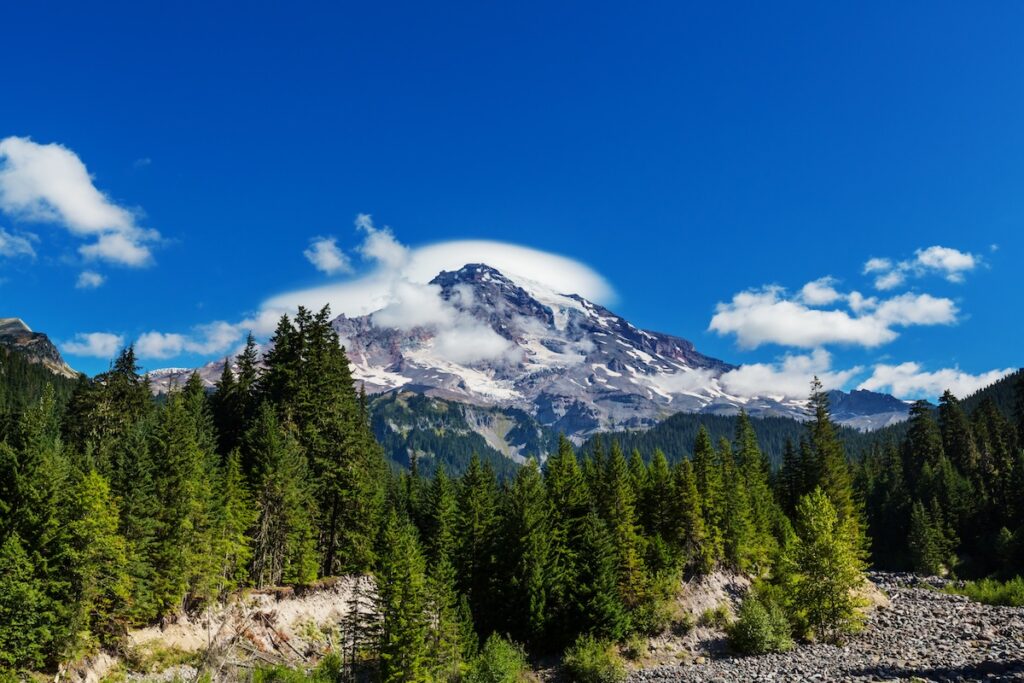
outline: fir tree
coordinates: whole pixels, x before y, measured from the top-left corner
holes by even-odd
[[[254,583],[260,587],[282,583],[307,583],[316,578],[315,532],[313,528],[312,498],[309,491],[308,472],[305,459],[295,439],[279,427],[275,413],[268,403],[258,413],[257,420],[246,436],[247,448],[254,462],[256,487],[254,495],[258,513],[253,540],[252,574]]]
[[[385,683],[428,680],[429,657],[425,563],[417,541],[415,529],[408,520],[400,519],[392,513],[384,532],[383,550],[379,568],[377,572],[378,610],[382,617],[379,653],[381,679]]]
[[[459,586],[468,598],[476,625],[484,632],[492,622],[493,616],[489,613],[491,581],[494,574],[495,546],[497,527],[497,486],[493,473],[489,467],[481,464],[479,458],[474,454],[470,461],[469,467],[460,482],[458,498],[459,505],[456,562]]]
[[[858,545],[859,541],[850,525],[842,522],[829,497],[819,488],[800,500],[797,507],[796,537],[788,551],[783,574],[788,595],[796,612],[816,639],[828,642],[838,641],[859,626],[858,599],[854,592],[864,581],[864,565],[860,557]]]

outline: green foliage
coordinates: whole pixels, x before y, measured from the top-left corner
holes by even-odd
[[[774,602],[767,602],[755,595],[748,595],[740,606],[736,621],[730,625],[728,630],[731,647],[737,652],[747,655],[758,655],[773,652],[783,652],[793,648],[794,644],[791,634],[791,627],[781,608]]]
[[[732,621],[731,615],[728,605],[722,603],[713,608],[709,608],[703,611],[698,619],[698,624],[702,626],[723,630],[728,628]]]
[[[473,661],[464,679],[469,683],[519,683],[525,680],[528,670],[526,655],[522,648],[510,641],[496,634],[492,634],[486,641],[480,653]]]
[[[282,666],[265,666],[256,668],[252,674],[252,683],[341,683],[347,679],[340,658],[333,654],[328,654],[310,671]]]
[[[399,519],[393,512],[384,531],[383,550],[380,566],[377,572],[378,612],[381,616],[381,640],[379,650],[381,680],[386,683],[423,680],[427,678],[429,649],[427,612],[428,596],[427,592],[425,562],[420,549],[415,529],[407,520]]]
[[[860,627],[859,600],[855,592],[864,584],[863,564],[858,553],[858,539],[848,524],[843,523],[829,498],[821,488],[801,498],[797,506],[796,537],[787,552],[781,574],[792,610],[806,627],[806,634],[822,641],[834,642]]]
[[[588,635],[583,635],[565,653],[562,660],[562,666],[569,679],[577,683],[618,683],[624,680],[626,676],[625,665],[612,642],[598,639]]]
[[[993,605],[1016,607],[1024,607],[1024,577],[1017,576],[1004,582],[992,579],[985,579],[967,582],[962,584],[952,583],[946,586],[946,590],[951,593],[964,595],[978,602]]]

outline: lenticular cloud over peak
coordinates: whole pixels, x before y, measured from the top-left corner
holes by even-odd
[[[316,309],[329,304],[333,313],[354,316],[369,314],[393,304],[407,290],[402,284],[427,285],[439,272],[456,270],[469,263],[487,264],[508,276],[536,282],[558,293],[576,294],[598,303],[609,304],[615,301],[614,290],[604,277],[581,262],[556,254],[518,245],[489,240],[457,240],[410,248],[398,242],[389,228],[375,228],[367,216],[360,216],[355,223],[366,235],[364,243],[358,250],[365,260],[372,264],[370,270],[361,276],[311,288],[292,291],[277,295],[264,302],[253,327],[260,331],[269,331],[280,314],[303,306]]]

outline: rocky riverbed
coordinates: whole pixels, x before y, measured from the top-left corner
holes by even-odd
[[[696,658],[693,663],[659,667],[635,672],[630,677],[631,683],[673,681],[877,681],[904,680],[945,681],[1024,681],[1024,608],[997,607],[980,604],[963,597],[938,591],[943,581],[936,579],[920,579],[911,575],[873,574],[871,578],[889,597],[889,604],[872,611],[862,632],[853,636],[844,647],[818,644],[800,646],[788,653],[755,657]]]

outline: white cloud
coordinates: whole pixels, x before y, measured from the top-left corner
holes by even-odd
[[[964,281],[964,275],[978,267],[982,261],[979,256],[948,247],[935,245],[916,250],[913,258],[897,262],[887,258],[872,257],[865,264],[863,270],[865,274],[877,273],[874,286],[880,290],[889,290],[904,284],[908,277],[921,277],[928,274],[938,274],[950,282],[959,283]]]
[[[27,256],[33,259],[36,255],[32,242],[32,236],[16,235],[0,228],[0,256],[9,257]]]
[[[905,293],[893,298],[881,301],[870,316],[888,325],[908,326],[915,325],[947,325],[956,322],[958,309],[954,302],[947,298],[934,297],[928,294]]]
[[[73,340],[65,342],[61,345],[63,351],[71,355],[104,358],[113,358],[124,346],[124,336],[106,332],[93,332],[91,333],[77,333]]]
[[[96,258],[123,265],[142,266],[151,263],[152,257],[148,244],[159,239],[159,232],[138,226],[133,212],[115,203],[105,194],[96,188],[86,166],[74,152],[58,143],[39,144],[26,137],[11,136],[0,140],[0,210],[23,220],[56,223],[78,237],[96,237],[96,242],[81,247],[80,252],[87,258]]]
[[[242,335],[241,327],[222,321],[218,321],[211,323],[197,326],[191,334],[169,333],[154,331],[144,333],[135,341],[135,349],[140,358],[167,359],[187,353],[203,355],[219,354],[225,352],[238,342]]]
[[[274,311],[276,318],[280,313],[293,311],[300,305],[315,309],[329,304],[334,313],[354,316],[370,314],[393,302],[396,298],[392,290],[395,283],[403,280],[411,283],[426,284],[442,270],[456,270],[469,263],[485,263],[512,277],[517,276],[537,282],[561,293],[575,293],[598,303],[606,304],[614,300],[613,289],[602,276],[584,264],[559,255],[513,244],[481,240],[465,240],[445,242],[411,249],[399,243],[390,229],[375,227],[368,215],[362,214],[356,219],[357,227],[367,235],[358,252],[375,267],[364,276],[314,288],[287,292],[270,298],[263,303],[261,312]]]
[[[104,275],[96,272],[87,270],[80,273],[76,283],[76,288],[83,289],[94,289],[103,285],[106,279]]]
[[[719,379],[724,389],[730,393],[742,396],[783,396],[793,398],[806,397],[809,393],[811,380],[817,375],[826,390],[840,389],[855,376],[864,370],[859,366],[844,370],[833,370],[831,356],[826,350],[818,348],[806,355],[786,355],[778,363],[758,363],[744,365],[723,374]]]
[[[888,272],[881,274],[875,279],[874,284],[875,288],[884,291],[890,290],[900,286],[905,282],[906,277],[903,270],[893,270]]]
[[[818,306],[831,304],[843,297],[834,287],[836,279],[830,276],[827,276],[805,284],[801,290],[800,297],[803,302],[811,306]]]
[[[923,398],[934,399],[948,389],[955,395],[962,398],[992,383],[1013,372],[1014,368],[997,369],[975,375],[956,368],[946,368],[929,372],[924,370],[920,364],[913,362],[907,362],[896,365],[882,364],[875,365],[871,376],[860,384],[858,388],[874,391],[887,390],[897,397],[904,398]]]
[[[793,347],[812,348],[830,344],[852,345],[873,348],[893,341],[899,334],[892,328],[919,325],[953,324],[959,311],[952,300],[924,294],[918,295],[908,293],[887,300],[865,299],[860,293],[842,294],[829,287],[833,292],[823,292],[820,280],[805,286],[796,297],[789,297],[783,288],[774,286],[740,292],[729,303],[719,303],[708,328],[721,335],[735,334],[740,347],[751,349],[770,343]],[[808,305],[808,285],[815,300],[847,301],[850,310],[816,308]]]
[[[978,265],[979,259],[971,254],[951,248],[936,245],[924,249],[920,249],[915,252],[915,262],[923,268],[936,271],[944,275],[950,282],[963,282],[963,273],[971,271]]]
[[[354,272],[349,257],[338,247],[336,237],[317,237],[312,240],[310,246],[303,253],[307,260],[319,270],[329,275]]]

